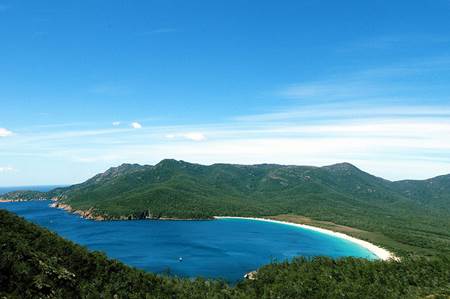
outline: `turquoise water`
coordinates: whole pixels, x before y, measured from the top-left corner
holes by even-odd
[[[224,219],[209,221],[156,221],[152,220],[130,221],[106,221],[98,222],[84,219],[59,209],[49,207],[49,201],[34,201],[30,202],[0,203],[0,208],[9,210],[57,233],[61,236],[88,247],[89,249],[103,251],[110,257],[115,258],[129,265],[155,273],[167,273],[178,276],[191,277],[221,278],[233,283],[242,278],[244,274],[272,261],[282,261],[291,259],[296,256],[312,256],[323,255],[332,257],[353,256],[372,259],[376,258],[371,252],[351,242],[309,230],[281,224],[250,220],[234,219]]]

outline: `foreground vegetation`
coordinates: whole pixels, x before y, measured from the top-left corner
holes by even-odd
[[[391,182],[368,174],[348,163],[344,163],[323,167],[272,165],[274,164],[248,165],[216,164],[207,166],[172,160],[164,160],[154,166],[131,164],[124,164],[97,175],[81,184],[56,189],[44,194],[40,193],[14,192],[4,195],[4,199],[56,198],[61,203],[83,212],[86,217],[105,219],[168,218],[209,218],[213,216],[252,216],[277,217],[284,215],[284,219],[302,223],[300,215],[314,220],[318,226],[334,224],[331,228],[349,227],[354,229],[343,232],[383,246],[401,255],[416,254],[431,256],[438,254],[450,254],[450,176],[443,176],[428,180]]]
[[[4,210],[0,210],[0,298],[426,298],[448,298],[450,294],[450,256],[420,257],[403,257],[401,262],[368,261],[363,259],[348,258],[337,260],[322,257],[311,260],[298,258],[289,263],[277,263],[264,266],[259,270],[255,280],[245,280],[232,287],[220,281],[190,280],[159,276],[130,268],[117,261],[108,259],[104,254],[89,251],[79,246]]]

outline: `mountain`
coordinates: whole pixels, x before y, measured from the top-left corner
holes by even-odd
[[[393,185],[396,190],[406,197],[424,206],[431,206],[440,209],[450,211],[450,175],[443,175],[430,179],[421,181],[413,180],[406,180],[395,182]]]
[[[46,197],[57,199],[57,205],[93,219],[165,219],[169,218],[188,219],[207,219],[216,216],[256,216],[273,217],[287,214],[304,216],[320,221],[330,222],[370,232],[362,237],[398,251],[450,252],[450,176],[444,176],[424,181],[406,181],[392,182],[369,174],[348,163],[343,163],[322,167],[267,164],[251,165],[215,164],[208,166],[167,159],[155,165],[124,164],[110,169],[80,184],[52,190],[44,195],[37,193],[38,198]],[[18,199],[20,194],[12,193],[3,196],[4,199]],[[22,197],[29,199],[33,195],[24,193]]]
[[[60,199],[61,203],[68,204],[75,209],[84,210],[92,208],[92,213],[109,218],[124,216],[132,218],[148,217],[153,218],[208,218],[219,215],[271,215],[296,211],[301,212],[312,205],[320,204],[323,208],[359,210],[376,209],[387,210],[387,207],[398,208],[433,208],[444,202],[449,207],[450,201],[445,196],[446,192],[426,189],[422,185],[431,185],[426,182],[391,182],[371,175],[348,163],[342,163],[324,167],[288,166],[270,164],[250,165],[216,164],[208,166],[173,160],[164,160],[154,166],[133,164],[124,164],[97,175],[83,183],[66,188],[52,190],[49,194]],[[413,194],[403,185],[414,186]],[[450,179],[446,179],[450,187]],[[425,200],[421,195],[427,196]]]

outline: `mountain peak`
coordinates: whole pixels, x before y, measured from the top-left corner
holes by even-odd
[[[164,159],[155,165],[155,167],[171,167],[169,168],[176,167],[183,167],[195,165],[195,164],[190,163],[182,160],[170,159]]]
[[[160,166],[175,165],[182,164],[183,161],[174,159],[164,159],[162,160],[154,166]]]
[[[131,169],[136,168],[142,167],[142,166],[138,164],[124,163],[116,167],[112,167],[108,169],[105,173],[113,173],[126,171]]]
[[[173,163],[177,163],[180,161],[175,159],[169,158],[165,158],[167,159],[162,159],[161,161],[156,164],[157,165],[164,164]]]
[[[351,170],[359,170],[357,167],[352,164],[348,162],[341,162],[343,163],[338,163],[326,166],[323,167],[323,168],[335,170],[342,170],[346,171]]]
[[[104,172],[99,174],[95,176],[89,180],[87,181],[93,180],[97,182],[113,177],[115,177],[139,170],[146,166],[144,166],[137,164],[124,163],[116,167],[111,167]]]

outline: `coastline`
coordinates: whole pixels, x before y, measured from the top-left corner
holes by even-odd
[[[35,199],[31,200],[23,199],[1,199],[0,197],[0,203],[18,202],[22,202],[35,201],[44,201],[48,199]]]
[[[301,224],[292,222],[277,220],[269,218],[248,217],[228,216],[215,216],[211,219],[189,219],[167,218],[162,217],[160,218],[152,218],[148,217],[140,218],[136,218],[127,216],[123,216],[116,218],[111,217],[111,218],[99,215],[95,215],[92,208],[86,211],[73,209],[70,205],[61,203],[53,197],[50,207],[61,209],[71,213],[76,214],[83,218],[96,221],[139,220],[152,220],[171,221],[182,220],[186,221],[224,219],[239,219],[261,221],[282,224],[315,231],[352,242],[366,249],[378,257],[378,259],[385,261],[393,260],[398,262],[399,258],[389,251],[381,247],[367,241],[353,237],[349,235],[339,232],[306,224]],[[0,199],[0,202],[9,202],[26,201],[24,200],[4,200]]]
[[[77,210],[73,209],[70,205],[66,204],[60,203],[56,200],[51,199],[53,200],[51,201],[55,201],[49,205],[50,207],[64,210],[70,213],[76,214],[85,219],[93,220],[98,221],[103,221],[107,220],[105,217],[96,215],[93,214],[93,209],[91,208],[86,211],[82,210]]]
[[[309,225],[271,219],[269,218],[246,217],[228,216],[215,216],[215,219],[241,219],[248,220],[261,221],[281,224],[288,225],[300,228],[311,230],[346,240],[356,244],[366,249],[375,255],[381,260],[386,261],[393,260],[398,262],[399,258],[389,251],[383,248],[373,244],[367,241],[356,238],[343,233],[337,232],[331,230]]]
[[[76,210],[69,205],[68,204],[60,203],[56,200],[52,200],[55,201],[49,205],[50,207],[64,210],[70,213],[79,215],[80,217],[88,220],[101,221],[122,221],[145,220],[150,220],[173,221],[207,221],[214,220],[214,218],[196,219],[198,218],[179,218],[163,217],[155,218],[147,216],[145,217],[136,217],[129,215],[130,216],[111,217],[100,215],[94,214],[94,209],[92,208],[85,210]]]

